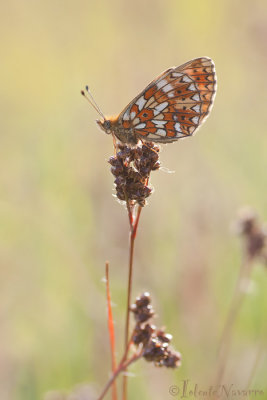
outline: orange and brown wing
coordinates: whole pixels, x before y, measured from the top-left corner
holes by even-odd
[[[166,143],[174,141],[184,137],[191,136],[204,121],[210,112],[214,99],[216,91],[216,77],[214,64],[212,60],[208,58],[204,57],[192,60],[176,68],[171,68],[164,72],[156,79],[138,96],[132,101],[120,115],[119,119],[125,129],[134,128],[136,135],[145,140],[150,141]]]

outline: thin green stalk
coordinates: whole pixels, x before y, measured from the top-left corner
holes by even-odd
[[[240,269],[239,277],[237,281],[236,287],[226,321],[221,338],[218,350],[218,366],[215,381],[216,385],[220,385],[223,379],[230,350],[231,344],[232,334],[232,330],[241,308],[242,303],[246,295],[247,287],[249,282],[252,263],[252,259],[248,257],[244,257]]]

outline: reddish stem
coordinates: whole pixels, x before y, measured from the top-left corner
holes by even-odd
[[[138,226],[142,207],[138,205],[137,213],[134,219],[130,207],[128,203],[127,205],[128,213],[131,213],[131,215],[129,214],[130,228],[130,238],[129,261],[129,273],[128,277],[127,306],[126,316],[125,333],[125,351],[124,358],[127,359],[129,347],[128,342],[129,344],[129,336],[130,314],[131,297],[132,287],[133,266],[134,248],[135,240]],[[126,374],[123,378],[123,400],[127,400],[127,377]]]
[[[142,207],[140,206],[138,206],[137,214],[135,219],[135,223],[133,229],[133,234],[134,238],[135,238],[137,230],[140,217],[141,211],[142,211]]]
[[[128,343],[127,344],[127,348],[126,346],[125,351],[120,363],[121,364],[123,364],[125,361],[127,357],[130,347],[132,343],[133,338],[135,331],[133,330],[132,334]]]
[[[119,365],[119,366],[115,372],[111,377],[105,386],[101,394],[98,398],[97,400],[102,400],[109,389],[119,374],[123,371],[131,364],[137,360],[142,357],[142,352],[135,354],[128,360],[124,363]]]
[[[110,263],[106,262],[106,292],[107,298],[108,318],[108,326],[110,341],[111,354],[112,364],[112,370],[113,374],[115,373],[116,369],[115,348],[115,338],[114,327],[112,311],[111,302],[110,290],[109,283],[109,264]],[[117,400],[117,390],[115,381],[112,385],[112,400]]]

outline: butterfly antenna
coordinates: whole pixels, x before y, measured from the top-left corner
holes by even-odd
[[[105,121],[105,117],[104,115],[97,104],[92,95],[90,91],[88,86],[85,87],[87,94],[82,90],[81,93],[91,105],[101,116]]]

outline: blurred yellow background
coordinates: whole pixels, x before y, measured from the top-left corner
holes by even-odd
[[[236,281],[241,255],[239,242],[229,228],[238,208],[244,204],[253,206],[262,218],[267,220],[267,115],[266,111],[267,95],[266,65],[267,61],[267,1],[230,0],[220,1],[205,0],[125,1],[121,0],[77,1],[14,1],[2,3],[0,32],[1,54],[0,219],[0,400],[65,399],[80,384],[88,385],[88,391],[98,394],[109,376],[110,364],[106,315],[105,287],[102,280],[106,258],[110,261],[111,286],[119,357],[122,350],[126,293],[128,245],[128,223],[126,210],[114,198],[113,180],[107,160],[113,151],[111,138],[99,130],[95,123],[96,113],[82,98],[79,91],[88,83],[104,114],[117,113],[163,70],[200,56],[210,56],[215,62],[218,78],[218,92],[211,115],[195,137],[162,147],[161,164],[176,174],[159,171],[151,175],[155,190],[142,214],[136,245],[133,295],[145,290],[150,291],[157,314],[156,323],[174,335],[173,344],[184,355],[182,368],[174,372],[156,368],[142,361],[133,366],[129,386],[129,399],[169,399],[168,387],[184,379],[208,386],[213,371],[217,345]],[[260,333],[266,323],[266,269],[256,264],[253,273],[254,289],[246,299],[234,329],[234,344],[227,374],[242,388],[250,375],[258,349]],[[267,365],[260,361],[252,387],[266,390]]]

